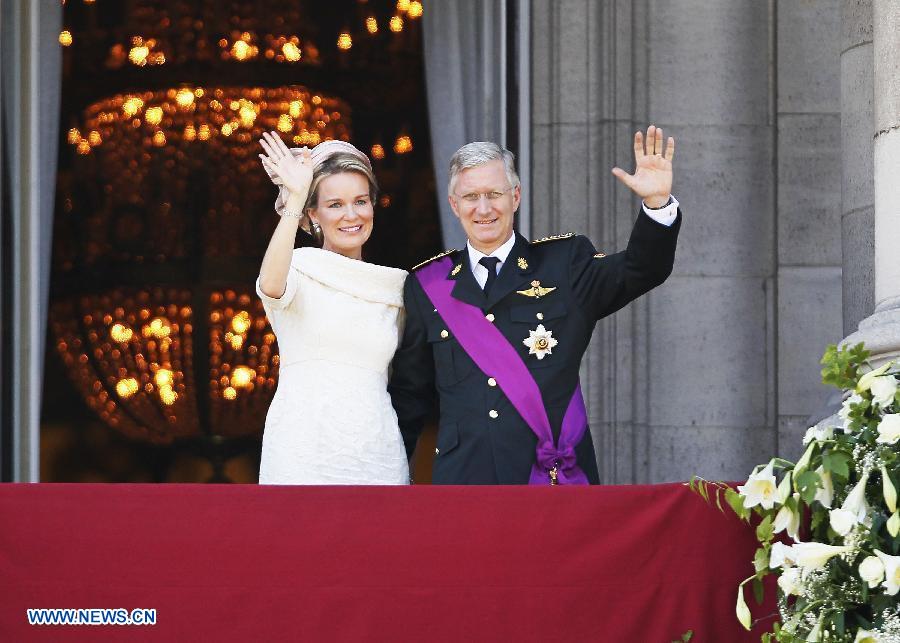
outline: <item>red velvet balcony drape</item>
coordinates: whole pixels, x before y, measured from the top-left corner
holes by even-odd
[[[736,585],[752,572],[753,532],[731,515],[723,515],[681,485],[573,488],[559,487],[262,487],[250,485],[134,485],[0,484],[0,640],[315,641],[613,641],[669,643],[693,629],[693,643],[758,641],[760,635],[744,632],[734,617]],[[156,608],[156,626],[31,626],[26,619],[27,608],[121,608]],[[766,605],[759,607],[747,596],[756,618],[775,612],[770,586]]]

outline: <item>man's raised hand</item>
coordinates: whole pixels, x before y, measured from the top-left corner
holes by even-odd
[[[634,174],[629,174],[617,166],[612,169],[612,173],[630,189],[643,199],[646,205],[651,208],[659,208],[666,204],[671,193],[673,179],[672,160],[674,155],[675,141],[673,137],[669,137],[664,151],[663,148],[663,130],[652,125],[647,130],[646,145],[641,131],[636,132],[634,138],[635,170]]]

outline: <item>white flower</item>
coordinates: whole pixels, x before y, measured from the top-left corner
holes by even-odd
[[[801,569],[796,567],[790,567],[783,570],[776,583],[785,595],[799,595],[802,588],[802,584]]]
[[[885,414],[877,427],[878,435],[875,442],[886,444],[896,444],[900,437],[900,414]]]
[[[897,509],[897,492],[884,465],[882,465],[880,469],[882,476],[883,495],[886,505],[890,512],[894,513]]]
[[[849,417],[851,409],[850,410],[851,405],[858,404],[863,401],[863,398],[858,394],[854,392],[851,396],[842,403],[842,407],[838,413],[839,418],[842,420],[842,428],[846,430],[851,422]]]
[[[823,568],[829,560],[834,556],[851,551],[853,547],[847,546],[836,546],[815,542],[808,542],[806,543],[797,543],[792,546],[796,559],[797,565],[802,568],[811,570]]]
[[[800,522],[800,517],[799,512],[790,509],[789,505],[783,505],[776,515],[773,524],[773,533],[778,533],[784,530],[787,530],[788,535],[796,541],[798,537]],[[795,500],[799,501],[799,494],[794,494]]]
[[[529,337],[522,342],[529,348],[529,355],[536,355],[540,361],[548,354],[552,354],[552,348],[558,344],[558,341],[552,337],[552,331],[545,330],[547,329],[540,323],[534,331],[529,330]]]
[[[811,642],[818,643],[821,641],[822,627],[822,617],[816,624],[815,627],[811,630],[806,639],[807,642]]]
[[[892,537],[896,537],[899,532],[900,534],[900,515],[896,510],[888,520],[886,524],[888,531]]]
[[[851,512],[842,508],[834,509],[829,512],[829,522],[831,526],[840,536],[845,537],[853,528],[857,523],[855,515]]]
[[[884,566],[880,559],[876,556],[868,556],[863,560],[858,569],[860,577],[863,581],[867,583],[870,588],[874,588],[884,580]]]
[[[859,629],[853,643],[882,643],[883,639],[875,632],[863,629]]]
[[[803,454],[794,467],[793,473],[795,477],[809,466],[812,454],[817,444],[816,442],[811,442],[806,449]]]
[[[859,393],[869,390],[874,379],[881,376],[888,370],[892,363],[893,362],[888,362],[880,367],[866,373],[859,378],[856,389]]]
[[[866,501],[865,494],[865,489],[869,475],[867,472],[859,481],[849,493],[842,505],[841,509],[849,511],[855,516],[857,522],[861,523],[865,521],[867,515],[870,509]]]
[[[803,439],[803,444],[808,445],[813,440],[820,442],[833,438],[833,427],[829,426],[821,426],[816,425],[808,428]]]
[[[776,501],[779,504],[783,504],[790,495],[792,474],[788,471],[783,477],[777,488]]]
[[[739,485],[737,488],[740,495],[744,496],[744,506],[749,509],[757,505],[759,505],[765,509],[773,509],[776,493],[776,482],[773,470],[773,463],[770,461],[763,469],[749,477],[745,485]]]
[[[875,403],[879,404],[882,408],[890,405],[893,401],[898,387],[897,380],[891,375],[875,377],[871,383],[871,392]]]
[[[830,508],[833,500],[833,484],[831,472],[826,472],[821,465],[816,471],[819,475],[822,482],[822,487],[817,490],[814,500],[819,501],[825,508]]]
[[[770,550],[769,568],[773,569],[781,567],[789,567],[795,563],[795,556],[792,547],[781,542],[774,542]]]
[[[883,584],[885,591],[888,595],[896,595],[900,589],[900,556],[894,556],[888,555],[876,549],[874,552],[884,565],[885,577]]]
[[[738,594],[736,604],[736,615],[740,623],[749,631],[751,628],[751,620],[752,618],[751,613],[745,601],[743,594],[743,583],[738,588]]]

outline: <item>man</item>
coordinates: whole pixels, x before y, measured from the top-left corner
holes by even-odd
[[[671,193],[674,138],[669,138],[664,151],[662,130],[649,126],[645,142],[641,131],[634,135],[636,169],[633,176],[616,167],[612,173],[644,201],[625,251],[607,256],[597,251],[586,237],[567,234],[529,242],[512,229],[522,192],[510,152],[493,143],[475,142],[461,147],[451,159],[448,199],[469,240],[465,249],[448,251],[415,267],[405,283],[406,325],[394,362],[389,389],[409,456],[437,397],[440,413],[433,474],[435,484],[534,484],[599,483],[599,477],[578,378],[580,364],[596,322],[663,282],[671,272],[681,214]]]

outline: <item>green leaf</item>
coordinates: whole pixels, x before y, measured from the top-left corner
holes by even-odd
[[[744,499],[739,493],[729,487],[725,492],[725,498],[727,503],[738,517],[744,520],[748,519],[751,511],[744,506]]]
[[[764,595],[764,587],[761,579],[757,577],[753,581],[752,583],[755,601],[756,601],[757,605],[761,605],[763,601]]]
[[[681,639],[682,643],[688,643],[693,637],[693,630],[689,630],[683,634]]]
[[[832,623],[838,634],[844,634],[845,630],[845,616],[843,611],[838,611],[832,618]]]
[[[811,504],[813,501],[817,492],[821,478],[817,472],[807,470],[795,477],[795,484],[800,494],[802,500],[807,504]]]
[[[833,451],[823,454],[822,459],[823,469],[841,477],[846,479],[849,475],[849,471],[848,464],[851,458],[849,454],[839,451]]]
[[[767,569],[769,565],[769,551],[767,547],[761,547],[756,550],[754,558],[754,567],[756,572]]]
[[[838,348],[834,343],[828,346],[820,362],[824,367],[821,371],[823,384],[834,386],[840,389],[848,389],[855,388],[858,377],[859,368],[871,354],[865,350],[864,345],[861,343],[851,347]]]
[[[827,511],[813,511],[811,520],[810,529],[811,531],[815,532],[818,527],[824,522],[827,522],[829,516]]]
[[[757,539],[761,542],[767,542],[771,540],[773,535],[773,520],[771,515],[767,515],[757,527],[756,532]]]

